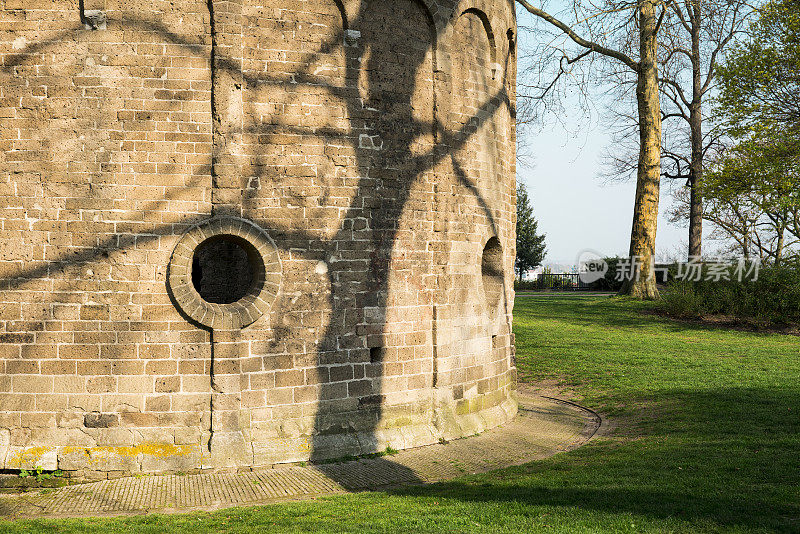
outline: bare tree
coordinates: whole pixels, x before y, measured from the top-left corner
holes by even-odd
[[[713,127],[704,132],[704,107],[715,85],[715,70],[727,47],[741,33],[746,30],[748,21],[754,10],[752,3],[747,0],[684,0],[664,2],[667,10],[659,38],[659,79],[662,96],[662,177],[683,180],[688,188],[689,211],[685,214],[689,222],[689,256],[702,256],[703,198],[701,188],[705,158],[718,147],[718,131]],[[626,178],[631,176],[635,159],[635,133],[638,127],[636,116],[625,109],[611,110],[613,118],[619,126],[614,136],[613,147],[606,156],[608,175],[614,178]],[[624,94],[631,83],[624,72],[615,80],[620,93]]]
[[[620,292],[637,298],[653,299],[658,297],[653,270],[661,172],[661,118],[657,53],[657,37],[668,7],[660,0],[639,0],[627,1],[605,0],[602,5],[576,0],[572,3],[571,14],[572,22],[568,24],[526,0],[516,0],[524,9],[562,34],[568,41],[579,48],[579,52],[571,55],[567,43],[552,47],[559,53],[557,74],[550,83],[540,87],[544,96],[553,89],[564,74],[568,74],[570,65],[590,55],[599,55],[623,66],[635,75],[639,148],[637,163],[637,183],[629,253],[631,260],[638,265],[638,275],[627,280]],[[631,35],[636,35],[637,46],[633,46]],[[628,48],[636,53],[625,53]]]
[[[740,195],[732,196],[709,196],[703,207],[703,219],[711,224],[712,229],[709,238],[720,243],[719,253],[723,254],[740,255],[746,258],[758,258],[763,261],[771,261],[778,265],[789,255],[797,254],[800,246],[800,210],[796,207],[776,206],[769,194],[757,191],[749,191]],[[688,221],[691,208],[690,188],[682,188],[674,192],[675,203],[669,214],[671,222]]]

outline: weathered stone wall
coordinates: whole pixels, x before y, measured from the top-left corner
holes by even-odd
[[[0,468],[58,467],[78,477],[262,465],[410,447],[470,435],[501,423],[514,415],[511,323],[515,209],[514,95],[516,26],[511,0],[309,0],[149,1],[85,0],[83,14],[74,0],[0,0]],[[222,245],[193,252],[208,238],[225,240]]]

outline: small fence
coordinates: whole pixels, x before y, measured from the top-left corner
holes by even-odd
[[[565,291],[588,291],[597,289],[597,283],[586,283],[581,280],[579,274],[575,273],[540,273],[535,281],[524,282],[525,289],[536,290]]]
[[[622,280],[617,274],[617,258],[611,258],[606,260],[609,265],[604,277],[589,283],[581,281],[579,273],[540,273],[535,280],[515,281],[515,290],[520,291],[585,291],[618,292],[622,284]],[[668,264],[655,264],[655,275],[657,284],[666,284],[668,280],[675,279],[675,266]]]

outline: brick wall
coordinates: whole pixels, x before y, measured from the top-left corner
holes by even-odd
[[[56,466],[82,478],[134,472],[253,466],[414,446],[471,434],[503,422],[514,414],[511,320],[515,214],[514,57],[515,25],[511,3],[501,0],[459,2],[297,0],[128,2],[93,0],[81,15],[76,2],[0,0],[0,435],[0,463],[7,468]],[[280,255],[278,296],[243,329],[208,327],[183,308],[167,280],[177,242],[193,225],[222,217],[251,220],[268,235]],[[499,286],[481,274],[482,254],[493,236],[500,242]]]

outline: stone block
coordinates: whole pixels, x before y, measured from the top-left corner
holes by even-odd
[[[94,412],[92,413],[87,413],[84,417],[84,426],[87,428],[108,428],[116,426],[119,424],[119,416],[116,414],[103,414]]]

